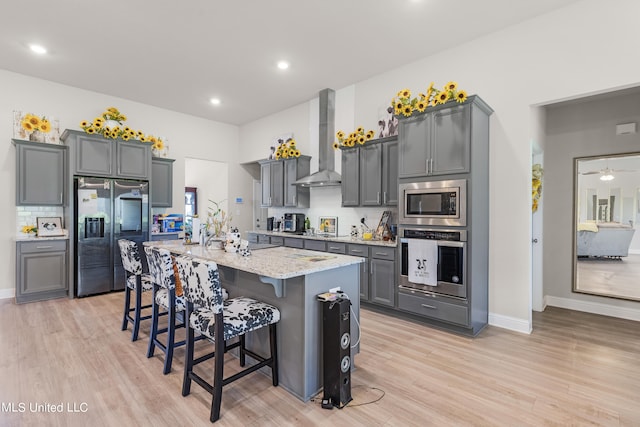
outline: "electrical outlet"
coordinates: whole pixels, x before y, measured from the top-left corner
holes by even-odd
[[[331,293],[336,293],[340,291],[341,291],[341,287],[333,287],[335,288],[330,288],[329,291]]]

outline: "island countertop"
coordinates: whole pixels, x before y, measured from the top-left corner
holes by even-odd
[[[327,236],[319,234],[308,235],[283,232],[260,230],[250,230],[245,232],[247,234],[256,234],[291,238],[335,242],[349,244],[360,244],[372,246],[397,247],[397,240],[392,240],[387,241],[383,240],[373,240],[355,239],[348,236]]]
[[[287,279],[364,262],[365,258],[346,255],[283,247],[282,246],[252,250],[250,256],[244,257],[236,253],[228,253],[221,249],[212,247],[207,248],[198,244],[186,245],[182,241],[172,240],[154,241],[144,242],[144,245],[162,248],[166,249],[175,254],[185,254],[215,262],[219,265],[228,267],[262,276],[278,279]]]

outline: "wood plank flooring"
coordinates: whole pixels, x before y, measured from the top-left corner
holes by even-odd
[[[303,403],[280,387],[272,387],[269,377],[258,373],[244,378],[224,388],[219,426],[450,426],[512,426],[573,425],[640,426],[640,323],[556,308],[549,308],[543,313],[534,313],[534,331],[530,336],[488,326],[474,340],[362,309],[361,314],[362,332],[361,353],[354,358],[357,369],[352,375],[352,403],[344,409],[322,410],[318,401]],[[143,323],[138,342],[130,342],[130,331],[120,331],[122,292],[74,300],[63,299],[20,305],[0,299],[0,426],[209,426],[210,396],[194,383],[189,397],[181,397],[183,348],[176,351],[172,373],[163,377],[161,355],[146,359],[149,323]],[[30,412],[30,404],[64,404],[65,413]],[[9,405],[25,405],[25,413],[8,413]],[[84,408],[87,412],[66,412],[68,405]],[[229,372],[238,362],[227,354]]]

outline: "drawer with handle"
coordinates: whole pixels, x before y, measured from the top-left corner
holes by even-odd
[[[369,255],[369,246],[365,245],[357,244],[349,244],[347,247],[347,253],[348,255],[364,257],[368,257]]]
[[[21,253],[33,253],[44,252],[65,251],[67,246],[67,240],[45,240],[40,242],[20,242],[20,249]]]
[[[371,246],[371,257],[378,259],[384,259],[394,261],[395,259],[395,254],[396,248],[388,247],[383,247]]]
[[[408,311],[417,314],[461,325],[468,326],[468,307],[464,305],[460,305],[443,301],[440,297],[417,294],[409,294],[398,292],[398,309]]]
[[[326,241],[310,240],[306,239],[308,240],[304,240],[304,248],[306,249],[325,252],[326,250]]]
[[[346,254],[346,243],[327,242],[327,252],[337,253],[342,254]]]

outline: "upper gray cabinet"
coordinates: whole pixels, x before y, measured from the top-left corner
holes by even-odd
[[[393,136],[369,142],[364,145],[357,147],[346,148],[342,150],[342,206],[397,206],[398,182],[398,146],[397,137]]]
[[[127,178],[149,180],[151,176],[151,145],[137,141],[130,141],[116,140],[105,138],[100,135],[89,135],[82,131],[65,130],[61,138],[66,144],[72,148],[72,161],[71,166],[73,175],[84,175]]]
[[[261,168],[261,184],[262,188],[261,205],[263,207],[276,207],[283,206],[284,198],[284,189],[283,185],[284,173],[284,166],[282,161],[276,160],[272,161],[264,161],[260,162]]]
[[[297,180],[310,174],[310,156],[301,156],[299,157],[284,160],[284,176],[283,180],[284,192],[284,206],[288,207],[309,208],[310,191],[309,187],[302,187],[294,184]]]
[[[67,147],[60,145],[49,144],[18,140],[11,140],[16,148],[16,205],[63,206],[65,202],[65,181],[67,165]]]
[[[360,172],[359,149],[358,147],[354,147],[350,148],[344,148],[341,152],[341,176],[342,206],[346,207],[351,206],[359,206],[360,202],[360,197],[359,176]]]
[[[266,160],[260,161],[261,173],[261,207],[294,207],[305,208],[309,207],[309,187],[300,187],[293,184],[299,179],[310,174],[310,156],[301,156],[300,157],[281,160]]]
[[[172,195],[173,173],[173,165],[174,159],[162,158],[152,158],[151,189],[151,207],[172,207]]]
[[[470,146],[473,133],[474,114],[489,114],[490,109],[478,96],[470,96],[464,104],[448,103],[434,108],[430,108],[428,112],[418,113],[412,117],[405,119],[401,118],[399,125],[399,177],[403,178],[450,174],[467,173],[470,169]]]

